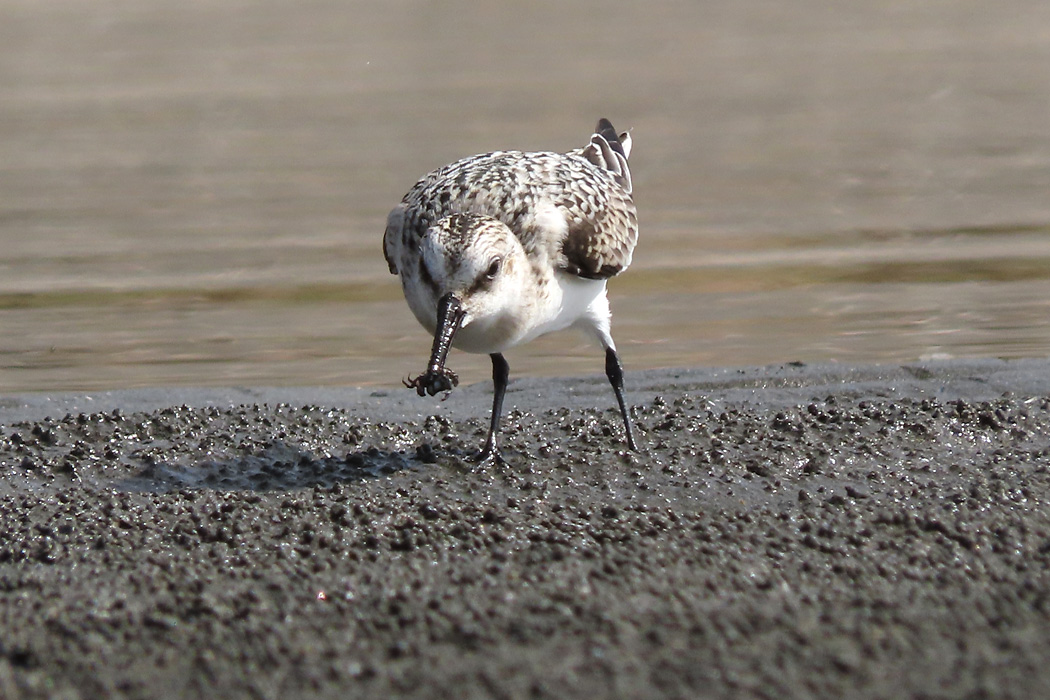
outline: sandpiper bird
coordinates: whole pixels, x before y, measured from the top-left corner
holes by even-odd
[[[619,405],[629,449],[637,449],[623,393],[623,371],[610,331],[610,312],[605,282],[629,267],[639,232],[628,163],[631,144],[629,133],[618,134],[608,120],[601,118],[587,145],[567,153],[498,151],[465,158],[431,172],[418,181],[390,213],[384,237],[384,252],[391,274],[399,274],[406,299],[417,320],[435,337],[427,371],[404,384],[422,396],[449,391],[458,384],[458,376],[444,366],[451,345],[468,352],[490,354],[493,370],[494,395],[489,433],[477,460],[502,460],[497,444],[501,410],[510,370],[503,351],[553,331],[575,326],[592,334],[606,351],[605,370]]]

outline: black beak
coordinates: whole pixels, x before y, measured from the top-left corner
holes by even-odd
[[[430,361],[426,372],[412,380],[404,382],[407,387],[416,389],[419,396],[427,394],[432,396],[440,392],[446,392],[458,385],[458,376],[453,372],[445,368],[445,362],[455,336],[461,326],[465,313],[462,309],[460,301],[451,292],[440,298],[437,308],[437,323]]]

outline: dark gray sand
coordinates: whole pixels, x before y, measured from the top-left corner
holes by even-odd
[[[90,396],[6,397],[0,401],[0,698],[584,697],[935,698],[1050,698],[1050,361],[988,361],[877,368],[783,366],[742,370],[665,371],[628,376],[644,453],[625,454],[611,392],[600,375],[572,381],[517,380],[508,395],[504,468],[475,469],[461,458],[483,439],[490,390],[484,383],[458,390],[444,403],[397,391],[325,390],[136,391]]]

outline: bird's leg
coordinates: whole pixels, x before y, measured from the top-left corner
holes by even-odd
[[[501,353],[490,354],[493,370],[492,375],[494,387],[494,392],[490,428],[488,435],[482,450],[472,458],[476,461],[481,462],[491,459],[500,464],[505,463],[497,445],[497,438],[503,402],[509,378],[509,365]]]
[[[632,451],[638,451],[634,438],[632,426],[624,397],[623,390],[624,382],[622,365],[614,347],[607,347],[606,352],[606,374],[615,393],[623,419],[628,447]]]

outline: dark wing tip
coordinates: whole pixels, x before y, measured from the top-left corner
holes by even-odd
[[[600,118],[595,128],[595,132],[604,138],[609,144],[612,149],[627,158],[626,154],[621,143],[617,132],[609,120],[605,118]]]

